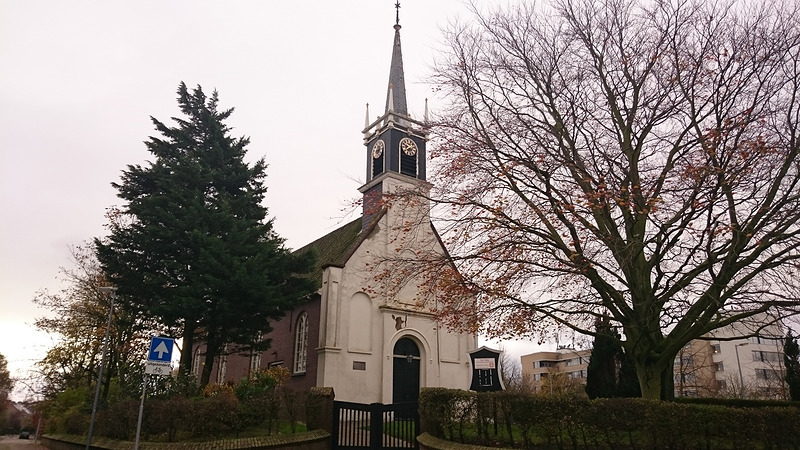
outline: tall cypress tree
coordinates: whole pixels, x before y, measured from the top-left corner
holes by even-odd
[[[642,396],[641,389],[635,367],[634,363],[621,346],[618,355],[620,361],[616,393],[615,392],[615,397],[637,398]]]
[[[589,363],[587,367],[587,382],[584,390],[590,398],[608,398],[616,396],[617,386],[616,374],[617,370],[617,357],[620,347],[617,341],[618,337],[606,316],[597,320],[595,324],[596,335]]]
[[[784,352],[785,380],[789,389],[790,399],[793,401],[800,401],[800,349],[797,341],[790,331],[786,337],[784,343]]]
[[[634,365],[619,342],[620,336],[611,324],[607,316],[597,320],[595,324],[596,335],[589,364],[587,368],[587,382],[584,390],[590,398],[633,397],[641,397],[641,390]]]
[[[183,339],[180,368],[184,375],[192,366],[192,349],[197,337],[206,345],[205,365],[200,384],[207,385],[214,359],[229,342],[263,349],[260,334],[270,330],[268,320],[279,317],[313,291],[313,284],[304,276],[313,264],[312,255],[298,256],[291,254],[274,230],[272,220],[267,220],[267,210],[262,204],[266,191],[264,183],[266,165],[263,158],[251,165],[244,161],[249,138],[229,136],[230,128],[224,123],[234,109],[219,110],[216,90],[208,99],[199,86],[190,92],[183,82],[178,87],[178,103],[185,118],[173,118],[177,126],[170,127],[151,117],[160,137],[151,137],[145,143],[154,160],[146,165],[129,165],[123,173],[121,183],[112,183],[126,204],[110,218],[110,237],[95,240],[98,259],[118,290],[124,306],[173,328]]]

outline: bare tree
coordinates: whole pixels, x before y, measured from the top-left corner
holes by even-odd
[[[71,254],[74,266],[70,268],[61,268],[61,277],[67,285],[64,289],[54,293],[45,290],[39,291],[33,301],[40,306],[50,311],[51,315],[37,318],[35,324],[37,328],[54,335],[55,344],[48,351],[45,357],[37,363],[38,373],[30,383],[29,387],[48,399],[69,388],[90,387],[96,382],[102,356],[103,341],[108,323],[110,297],[100,292],[99,287],[109,285],[89,245],[72,247]],[[141,381],[141,362],[146,351],[149,336],[158,334],[164,329],[131,314],[118,306],[114,311],[109,335],[110,341],[107,365],[103,378],[103,398],[108,395],[112,378],[118,378],[120,387],[128,388],[131,395],[138,394]]]
[[[565,327],[592,336],[594,319],[607,313],[622,328],[622,344],[634,362],[644,398],[670,398],[673,394],[673,360],[684,345],[707,332],[764,311],[782,318],[797,311],[800,201],[798,160],[800,113],[800,28],[797,2],[671,0],[648,2],[629,0],[554,0],[547,4],[524,4],[489,13],[475,10],[475,20],[447,30],[448,49],[436,66],[434,79],[449,105],[432,125],[439,144],[433,155],[433,215],[450,255],[416,253],[413,272],[427,271],[441,316],[452,325],[481,330],[490,336],[542,336],[550,330]]]
[[[10,376],[10,372],[7,366],[7,361],[4,355],[0,353],[0,404],[4,404],[14,387],[15,380]]]
[[[512,356],[505,348],[501,346],[500,366],[501,370],[500,376],[501,376],[506,390],[518,393],[528,393],[532,392],[532,383],[529,376],[524,375],[521,364],[520,359]]]
[[[576,379],[570,378],[568,373],[555,368],[548,368],[546,375],[541,378],[538,391],[539,394],[564,396],[562,395],[572,395],[578,397],[585,397],[584,384],[580,381]]]

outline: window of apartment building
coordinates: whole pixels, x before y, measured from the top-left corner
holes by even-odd
[[[295,347],[293,373],[305,373],[306,371],[308,336],[308,315],[304,312],[297,318],[295,333]]]
[[[696,375],[692,373],[685,374],[681,373],[682,374],[675,374],[675,375],[674,379],[675,383],[679,383],[683,384],[688,383],[695,383],[697,380]]]
[[[549,373],[537,373],[539,374],[534,374],[534,380],[536,381],[540,381],[548,378]]]
[[[713,366],[715,372],[722,372],[724,371],[724,367],[722,362],[718,362],[720,363],[714,363]]]
[[[538,367],[541,368],[556,367],[556,362],[554,361],[539,361],[538,363]]]
[[[711,346],[711,350],[713,354],[720,354],[721,352],[721,348],[720,344],[712,344]]]
[[[778,363],[782,359],[782,355],[778,352],[758,351],[752,351],[753,357],[753,361],[758,361],[770,363]]]
[[[719,389],[725,389],[727,388],[727,384],[726,380],[717,380],[718,385]]]
[[[575,366],[584,364],[588,364],[588,362],[587,358],[583,357],[577,357],[566,360],[565,366]]]
[[[760,336],[753,336],[748,339],[749,342],[753,344],[775,344],[776,340],[781,339],[780,337]]]
[[[568,378],[571,379],[581,379],[586,378],[586,370],[579,370],[575,371],[572,371],[567,373]]]
[[[755,369],[756,378],[760,380],[778,381],[782,379],[779,372],[777,370],[769,369]]]

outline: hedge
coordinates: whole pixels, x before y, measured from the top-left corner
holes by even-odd
[[[784,402],[778,405],[749,407],[652,401],[641,399],[588,399],[584,398],[513,394],[505,392],[481,393],[440,388],[427,388],[422,391],[420,398],[420,415],[422,431],[439,438],[461,443],[520,448],[561,448],[584,449],[622,448],[717,449],[800,449],[800,404]]]

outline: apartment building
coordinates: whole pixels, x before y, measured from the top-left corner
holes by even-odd
[[[788,388],[784,380],[783,345],[785,330],[781,323],[762,314],[742,323],[736,323],[716,330],[688,343],[676,356],[674,366],[674,381],[675,395],[679,397],[716,397],[739,398],[788,399]],[[543,351],[521,356],[522,375],[531,383],[536,392],[557,392],[585,385],[591,349],[583,350],[562,347],[555,351]]]
[[[523,377],[531,382],[535,391],[540,392],[544,390],[562,390],[585,385],[588,365],[592,350],[577,350],[566,347],[561,347],[555,351],[543,351],[521,356],[521,362]]]
[[[675,395],[689,397],[722,397],[779,399],[788,398],[788,389],[784,381],[783,352],[783,337],[785,333],[781,324],[764,316],[759,316],[746,323],[738,323],[719,329],[691,342],[685,346],[675,359]]]

